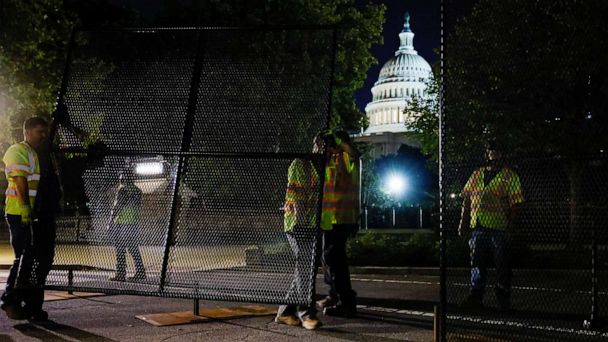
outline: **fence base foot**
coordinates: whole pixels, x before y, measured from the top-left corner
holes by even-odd
[[[608,322],[606,319],[602,318],[591,318],[593,319],[585,320],[583,322],[583,328],[588,329],[586,330],[603,331],[608,331]]]

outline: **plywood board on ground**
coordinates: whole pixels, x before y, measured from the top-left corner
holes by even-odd
[[[272,308],[258,305],[247,305],[243,306],[222,308],[204,308],[199,310],[199,315],[194,315],[192,311],[139,315],[135,317],[156,326],[162,326],[188,324],[201,322],[212,319],[227,319],[244,317],[274,315],[276,314],[276,308]]]

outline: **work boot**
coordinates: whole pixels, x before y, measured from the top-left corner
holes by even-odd
[[[317,305],[320,310],[323,310],[328,307],[332,307],[338,304],[338,300],[332,297],[328,296],[323,299],[316,302]]]
[[[328,316],[332,316],[348,318],[352,318],[356,317],[357,313],[357,310],[355,305],[346,305],[341,304],[331,307],[327,307],[323,310],[323,314]]]
[[[48,319],[48,313],[40,308],[38,309],[30,309],[26,307],[24,307],[24,311],[27,318],[33,321],[47,321]]]
[[[510,310],[511,307],[510,292],[499,287],[495,287],[495,293],[498,305],[499,312],[500,311],[506,311]]]
[[[118,273],[113,276],[109,277],[109,280],[112,281],[125,282],[126,280],[125,275],[123,274],[118,274]]]
[[[19,304],[7,303],[3,303],[0,307],[1,309],[5,311],[6,315],[11,319],[18,320],[22,320],[27,318],[27,316],[23,310],[23,309]]]
[[[322,325],[320,321],[315,317],[307,316],[306,316],[301,319],[302,326],[306,329],[309,330],[315,330]]]
[[[295,315],[278,315],[274,318],[276,323],[285,324],[291,326],[299,326],[301,322],[300,321]]]
[[[465,300],[460,304],[460,308],[466,310],[470,310],[475,311],[483,309],[483,303],[482,299],[479,295],[473,294],[469,294]]]
[[[128,278],[127,281],[139,281],[144,280],[146,279],[146,275],[145,272],[141,272],[137,271],[133,276]]]

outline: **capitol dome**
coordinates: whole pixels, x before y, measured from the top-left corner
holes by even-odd
[[[432,76],[432,71],[430,65],[423,57],[419,56],[413,45],[414,34],[410,28],[410,15],[406,12],[404,26],[402,31],[399,35],[400,39],[400,48],[395,52],[395,56],[385,63],[380,72],[379,77],[372,90],[372,101],[365,108],[366,114],[368,118],[369,126],[361,135],[367,135],[387,133],[397,133],[409,131],[406,125],[411,120],[410,116],[403,113],[406,104],[413,95],[425,97],[426,84]]]

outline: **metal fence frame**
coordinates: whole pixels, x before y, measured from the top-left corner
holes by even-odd
[[[591,290],[589,294],[590,306],[588,319],[580,319],[580,329],[571,329],[567,327],[524,325],[505,319],[501,320],[490,314],[479,313],[474,317],[464,317],[458,324],[458,329],[453,330],[466,334],[470,332],[470,336],[459,336],[465,340],[489,340],[504,341],[500,338],[511,338],[515,340],[547,341],[558,340],[570,340],[583,341],[608,338],[608,325],[605,318],[607,314],[605,305],[600,309],[598,294],[599,271],[597,229],[598,224],[591,222],[589,241],[590,251],[588,255],[590,268],[587,270],[590,274],[588,281]],[[440,95],[439,128],[439,165],[440,217],[439,221],[440,229],[440,292],[439,309],[436,313],[436,320],[439,328],[436,332],[435,339],[441,341],[452,340],[448,334],[454,333],[449,322],[450,318],[449,313],[451,309],[448,299],[448,274],[449,267],[447,250],[448,228],[446,224],[446,203],[448,189],[445,182],[450,180],[446,177],[446,151],[445,147],[446,137],[446,110],[451,105],[446,102],[446,95],[450,90],[446,85],[447,70],[450,62],[450,52],[447,48],[446,43],[447,32],[455,22],[455,18],[450,18],[449,7],[457,5],[455,0],[441,0],[441,28],[440,67],[441,82]],[[460,338],[452,335],[455,341]],[[487,332],[487,336],[479,332]]]
[[[115,294],[129,294],[151,296],[175,296],[164,290],[166,281],[170,250],[174,242],[173,231],[177,224],[176,220],[177,214],[179,186],[184,175],[183,169],[187,159],[195,157],[230,158],[261,159],[270,158],[301,158],[313,161],[324,167],[326,158],[324,155],[317,155],[301,153],[212,153],[191,151],[190,147],[194,128],[193,124],[197,106],[197,98],[202,69],[203,52],[205,45],[203,32],[218,30],[238,31],[243,30],[266,31],[296,30],[307,31],[324,30],[330,32],[331,36],[330,59],[329,89],[325,128],[329,127],[332,108],[333,92],[334,87],[337,41],[337,28],[333,26],[311,25],[291,25],[287,26],[239,27],[221,27],[171,28],[140,28],[89,30],[83,31],[102,32],[138,32],[177,31],[195,31],[199,33],[199,38],[194,68],[189,91],[186,118],[183,129],[183,137],[180,152],[157,151],[160,155],[178,157],[178,168],[173,191],[169,226],[164,241],[164,248],[159,287],[156,293],[114,289],[85,288],[73,286],[72,282],[73,278],[72,271],[80,269],[69,269],[68,284],[64,286],[49,285],[47,289],[74,291],[88,291],[103,292]],[[58,126],[67,119],[67,107],[65,101],[75,46],[75,37],[79,30],[72,30],[68,52],[56,108],[52,115],[49,140],[54,141],[57,134]],[[131,151],[122,150],[116,151],[74,148],[60,148],[54,147],[53,154],[78,153],[86,153],[88,158],[97,158],[110,155],[127,156],[158,154],[153,152]],[[231,300],[231,296],[220,296],[214,297],[185,295],[178,297],[183,298],[218,300]],[[317,269],[317,261],[314,257],[315,263],[309,266],[313,269],[312,289],[311,294],[315,293],[314,288]],[[320,232],[320,221],[322,201],[319,200],[317,211],[317,231]],[[319,234],[317,233],[313,255],[317,255]],[[252,298],[251,302],[270,303],[262,298]],[[320,195],[322,195],[324,177],[320,177]]]

